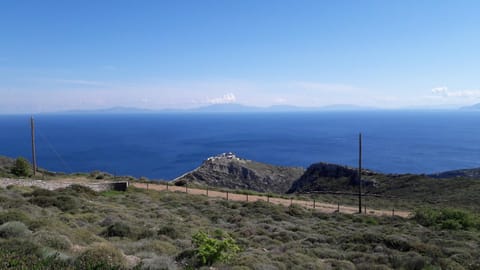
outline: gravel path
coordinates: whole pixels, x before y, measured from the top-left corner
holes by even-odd
[[[244,201],[253,202],[261,200],[280,205],[289,206],[292,204],[296,204],[325,213],[331,213],[338,212],[350,214],[358,213],[358,208],[356,207],[324,203],[293,199],[274,198],[266,196],[240,194],[228,192],[215,191],[203,189],[180,187],[182,186],[177,186],[146,183],[135,183],[131,182],[130,185],[138,188],[161,191],[166,190],[175,192],[187,192],[188,194],[201,195],[206,195],[213,198],[222,198],[235,201]],[[367,209],[367,215],[380,216],[391,216],[393,215],[403,217],[405,218],[411,216],[412,213],[408,211],[395,211],[393,214],[391,210]]]

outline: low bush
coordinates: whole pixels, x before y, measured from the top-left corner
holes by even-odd
[[[74,184],[73,184],[60,191],[62,193],[70,195],[85,195],[91,197],[97,196],[98,194],[97,192],[88,187],[82,185]]]
[[[28,223],[30,220],[28,216],[24,213],[20,211],[16,210],[11,210],[4,212],[0,213],[0,225],[7,222],[12,221],[17,221],[25,223]]]
[[[56,197],[56,202],[55,200],[54,206],[58,208],[63,211],[71,211],[76,209],[79,208],[80,204],[77,198],[76,198],[72,196],[65,195],[61,195]]]
[[[450,230],[461,230],[480,229],[480,217],[468,211],[448,208],[441,209],[425,208],[420,208],[415,211],[415,220],[420,224],[426,226]]]
[[[44,230],[36,232],[33,234],[33,239],[39,244],[52,248],[56,250],[69,250],[72,246],[72,244],[68,237],[59,234],[55,232],[47,231],[42,231]]]
[[[112,246],[102,243],[103,244],[98,244],[86,250],[76,258],[74,263],[76,269],[120,269],[125,267],[126,263],[125,258],[119,250]]]
[[[222,232],[217,232],[217,237],[222,239],[210,237],[205,232],[199,231],[193,237],[192,241],[196,248],[195,252],[200,259],[202,265],[211,265],[216,262],[227,262],[233,258],[240,250],[234,239],[227,234]]]
[[[185,186],[189,183],[185,180],[179,180],[173,183],[175,184],[173,185],[178,186]]]
[[[25,224],[21,222],[17,221],[11,221],[5,223],[0,226],[0,237],[5,238],[10,238],[23,237],[29,235],[31,232]]]
[[[16,159],[14,165],[11,170],[11,173],[19,177],[27,177],[31,175],[31,168],[30,164],[25,158],[21,157],[20,157]]]
[[[159,256],[156,255],[152,257],[142,260],[141,265],[141,269],[144,270],[174,270],[178,269],[177,265],[175,261],[175,260],[168,256],[163,255]]]
[[[13,239],[10,239],[5,241],[0,241],[0,269],[33,269],[38,270],[63,269],[69,270],[73,269],[69,263],[58,258],[58,253],[51,256],[43,257],[41,248],[36,244],[30,241]]]
[[[27,193],[23,195],[26,196],[37,197],[41,196],[52,197],[56,195],[56,192],[50,190],[39,188],[35,188],[31,193]]]
[[[167,225],[162,227],[157,231],[158,235],[165,235],[172,239],[175,239],[179,237],[180,235],[176,228],[175,227],[170,225]]]
[[[31,203],[44,208],[53,206],[56,207],[65,212],[70,211],[72,211],[78,208],[79,208],[80,204],[78,199],[72,196],[68,195],[59,195],[55,196],[55,195],[48,196],[42,195],[38,195],[40,196],[34,196],[28,201]]]
[[[122,222],[116,222],[108,226],[102,234],[103,236],[110,237],[127,237],[131,236],[131,228],[126,224]]]

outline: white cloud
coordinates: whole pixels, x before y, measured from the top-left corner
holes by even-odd
[[[448,87],[443,86],[441,87],[437,87],[432,89],[431,91],[433,94],[442,96],[447,98],[451,97],[452,98],[480,98],[480,89],[466,90],[452,91],[448,90]]]
[[[211,98],[207,98],[208,103],[213,104],[225,104],[234,103],[236,100],[236,98],[234,94],[233,93],[229,93],[222,96],[223,97]]]
[[[440,86],[442,87],[436,87],[431,90],[431,91],[433,94],[446,96],[448,93],[448,87],[444,86]]]

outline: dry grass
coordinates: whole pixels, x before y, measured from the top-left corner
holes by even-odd
[[[218,269],[480,269],[480,236],[477,230],[449,230],[433,226],[429,227],[421,225],[414,219],[338,214],[327,214],[294,205],[290,207],[276,205],[261,201],[247,203],[181,193],[130,188],[127,192],[94,193],[78,190],[75,196],[79,203],[75,209],[63,210],[54,205],[38,205],[30,202],[33,196],[31,191],[23,192],[19,189],[0,189],[0,216],[4,222],[23,222],[31,233],[12,239],[0,238],[0,256],[3,263],[20,259],[19,265],[38,265],[40,270],[52,265],[61,265],[61,269],[76,269],[93,261],[101,262],[110,267],[148,269],[157,269],[161,266],[170,269],[190,269],[198,262],[193,253],[192,236],[200,230],[212,233],[219,229],[232,236],[241,248],[239,254],[228,264],[213,264]],[[87,259],[86,253],[100,246],[106,247],[112,255],[112,260]],[[54,197],[73,196],[71,191],[54,191]],[[45,255],[57,253],[57,257],[47,260]],[[28,252],[29,256],[21,255]]]

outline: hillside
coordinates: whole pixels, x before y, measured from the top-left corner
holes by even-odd
[[[433,174],[428,175],[433,178],[465,178],[480,179],[480,168],[473,168],[471,169],[464,169],[447,171],[439,173]]]
[[[150,191],[131,188],[125,192],[108,192],[98,193],[82,187],[75,186],[63,190],[53,191],[15,187],[0,190],[0,269],[209,269],[409,269],[478,269],[480,265],[480,239],[476,227],[452,227],[451,223],[435,223],[421,215],[414,219],[337,214],[323,214],[294,205],[290,207],[278,206],[263,202],[235,202],[182,193]],[[213,261],[213,268],[204,267],[194,237],[199,232],[205,232],[212,238],[230,237],[240,249],[223,262]],[[466,214],[472,221],[471,225],[480,228],[480,222],[477,217]]]
[[[304,172],[304,168],[276,166],[239,158],[231,153],[218,155],[205,160],[201,166],[190,172],[174,180],[173,182],[179,184],[183,182],[210,186],[215,187],[220,187],[234,189],[244,189],[262,192],[269,192],[282,194],[288,190],[294,181],[298,179]]]
[[[425,175],[403,174],[383,174],[363,169],[362,176],[363,193],[367,195],[366,204],[373,207],[400,207],[411,209],[427,205],[439,207],[457,207],[480,211],[480,207],[477,203],[480,192],[480,180],[466,177],[457,177],[450,179],[437,179]],[[294,182],[288,192],[299,194],[323,194],[318,196],[328,202],[337,202],[355,204],[357,199],[356,195],[358,191],[357,169],[345,166],[323,163],[318,163],[310,166],[298,180]],[[353,194],[341,196],[337,194]],[[453,173],[445,173],[450,176]],[[332,193],[338,195],[328,195]]]
[[[298,180],[294,182],[288,192],[289,193],[302,193],[316,191],[348,191],[353,190],[355,186],[358,186],[358,171],[356,168],[320,162],[320,163],[312,164]],[[378,174],[367,170],[362,170],[362,180],[363,185],[373,186],[377,186],[378,184],[375,178]]]

